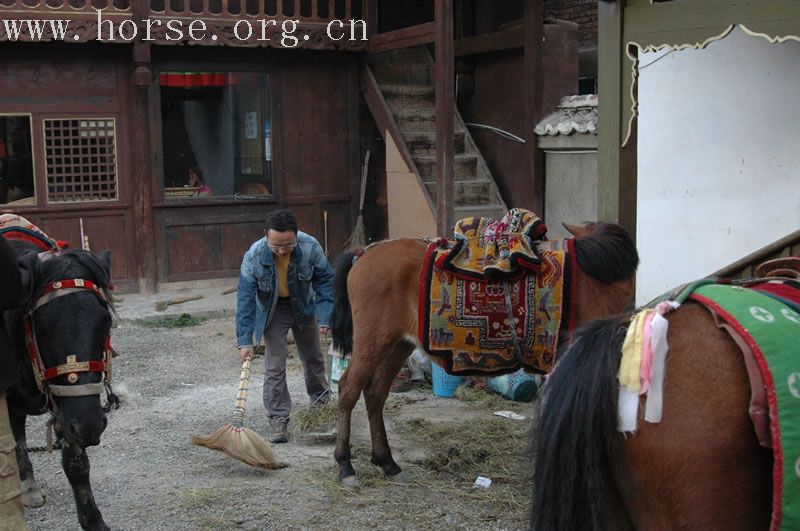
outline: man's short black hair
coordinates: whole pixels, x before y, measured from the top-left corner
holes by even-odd
[[[265,231],[274,230],[278,232],[285,232],[290,230],[296,234],[298,233],[298,222],[296,216],[291,210],[285,209],[280,209],[270,213],[266,218]]]

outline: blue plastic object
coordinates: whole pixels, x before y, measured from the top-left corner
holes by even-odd
[[[434,395],[441,397],[453,397],[458,387],[464,382],[465,378],[462,376],[452,375],[448,373],[436,363],[432,363],[432,385]]]

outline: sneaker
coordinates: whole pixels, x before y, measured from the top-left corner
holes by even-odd
[[[286,417],[270,417],[269,421],[270,427],[270,442],[275,443],[285,443],[289,441],[288,424],[290,419],[287,415]]]

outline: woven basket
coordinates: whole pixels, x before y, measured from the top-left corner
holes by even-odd
[[[432,385],[434,395],[441,397],[453,397],[457,389],[464,381],[466,379],[462,376],[452,375],[448,373],[436,363],[432,363]]]
[[[529,375],[524,370],[520,369],[517,372],[500,376],[490,378],[488,383],[491,390],[510,400],[522,402],[530,402],[535,398],[538,388],[536,381]]]

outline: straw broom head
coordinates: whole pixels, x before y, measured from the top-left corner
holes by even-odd
[[[247,428],[238,428],[229,424],[207,436],[192,436],[192,442],[197,445],[220,451],[251,466],[266,469],[277,469],[287,466],[278,460],[271,448],[258,434]]]
[[[366,185],[370,155],[370,151],[366,150],[365,159],[362,169],[360,195],[359,214],[353,231],[345,242],[346,249],[358,249],[363,248],[366,244],[365,228],[363,222],[363,210],[364,206]]]
[[[207,436],[192,436],[192,443],[201,446],[220,451],[247,464],[258,468],[269,469],[281,468],[286,466],[277,459],[270,446],[255,432],[243,426],[244,414],[251,360],[247,359],[242,365],[242,369],[236,403],[232,417],[232,422]]]

